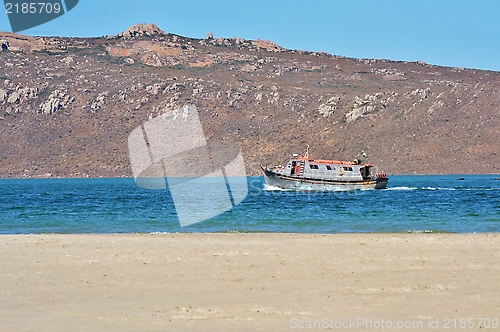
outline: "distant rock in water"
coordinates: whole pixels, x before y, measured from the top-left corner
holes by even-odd
[[[131,26],[121,33],[116,35],[116,37],[122,37],[126,39],[132,38],[136,36],[152,36],[158,34],[165,34],[165,32],[159,28],[156,24],[150,24],[140,23],[142,24],[137,24]]]

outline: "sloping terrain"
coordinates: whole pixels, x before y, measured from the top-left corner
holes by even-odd
[[[36,177],[43,176],[98,177],[132,176],[126,139],[133,129],[152,117],[187,104],[197,105],[207,139],[234,142],[241,146],[249,174],[258,174],[258,164],[284,163],[294,153],[302,153],[308,143],[312,158],[359,159],[379,165],[379,170],[391,173],[500,173],[500,72],[434,66],[419,62],[415,63],[384,60],[354,59],[327,54],[284,49],[269,41],[219,38],[193,39],[165,33],[153,25],[137,25],[118,35],[99,38],[30,37],[0,32],[0,177]]]

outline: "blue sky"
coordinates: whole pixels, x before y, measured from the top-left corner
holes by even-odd
[[[190,37],[203,38],[209,31],[216,37],[236,37],[271,40],[286,48],[328,52],[332,54],[361,58],[382,58],[396,60],[414,61],[418,60],[437,65],[473,68],[500,71],[500,0],[455,1],[355,0],[336,1],[332,0],[286,1],[261,0],[243,1],[216,1],[122,0],[80,0],[79,4],[65,15],[43,25],[20,32],[28,35],[80,37],[114,35],[137,23],[155,23],[164,31]],[[0,14],[0,31],[11,31],[7,16],[3,9]]]

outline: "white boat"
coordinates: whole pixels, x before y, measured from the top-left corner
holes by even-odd
[[[327,190],[332,188],[342,190],[369,189],[386,189],[389,177],[384,173],[371,174],[374,168],[374,164],[362,164],[361,160],[347,161],[312,159],[309,158],[309,145],[304,156],[294,155],[285,166],[261,166],[266,184],[269,186],[277,187],[283,189],[306,190]]]

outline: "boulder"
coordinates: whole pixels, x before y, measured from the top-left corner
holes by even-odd
[[[10,96],[7,101],[7,102],[12,104],[16,103],[20,101],[20,97],[19,92],[15,91],[10,95]]]
[[[67,57],[66,57],[58,61],[65,63],[67,65],[68,65],[74,62],[74,58],[69,56]]]
[[[4,40],[0,40],[0,51],[7,50],[9,49],[9,42],[7,40],[3,39]]]
[[[0,89],[0,102],[3,102],[7,97],[7,91],[2,89]]]
[[[126,58],[125,57],[124,62],[129,65],[133,65],[135,62],[136,61],[132,58]]]
[[[153,95],[157,95],[159,93],[160,89],[160,85],[156,84],[155,84],[151,86],[147,86],[146,89],[147,92]]]

